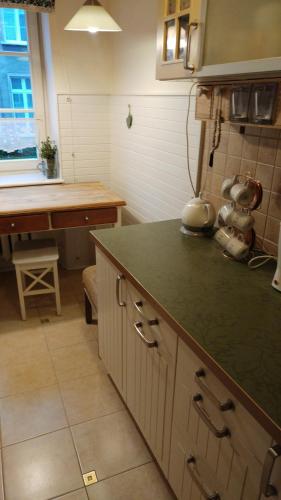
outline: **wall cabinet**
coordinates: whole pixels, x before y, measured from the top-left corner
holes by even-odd
[[[281,447],[276,446],[271,437],[192,351],[167,324],[149,303],[109,260],[101,251],[97,249],[97,271],[99,338],[100,353],[108,372],[122,396],[162,470],[179,500],[264,500],[271,497],[281,500]]]
[[[177,79],[184,78],[213,79],[230,78],[239,75],[249,75],[257,77],[268,71],[273,76],[280,76],[281,48],[280,40],[281,4],[279,0],[272,0],[268,2],[261,0],[227,0],[159,0],[159,20],[157,42],[157,79]]]

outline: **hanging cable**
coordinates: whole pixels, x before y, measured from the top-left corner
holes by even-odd
[[[189,125],[190,111],[191,97],[193,88],[197,85],[197,83],[193,83],[190,88],[188,96],[187,116],[186,121],[186,141],[187,149],[186,147],[187,155],[187,163],[188,173],[190,184],[194,194],[194,196],[196,196],[196,192],[194,186],[191,174],[190,166],[189,149],[189,136],[188,129]]]

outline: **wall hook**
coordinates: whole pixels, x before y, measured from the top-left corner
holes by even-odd
[[[132,126],[133,122],[133,115],[131,113],[131,105],[129,103],[128,107],[129,111],[127,118],[126,119],[127,126],[129,130]]]

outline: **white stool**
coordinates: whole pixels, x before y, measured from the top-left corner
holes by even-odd
[[[15,266],[20,306],[22,320],[26,319],[25,297],[46,294],[55,294],[57,314],[61,315],[61,307],[59,285],[57,263],[59,256],[55,241],[51,240],[33,240],[31,241],[20,241],[15,244],[12,261]],[[49,273],[53,273],[53,285],[49,284],[44,278]],[[27,278],[31,278],[31,282],[27,285]]]

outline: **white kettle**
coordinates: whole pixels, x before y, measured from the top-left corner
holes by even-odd
[[[185,206],[183,210],[182,217],[182,222],[181,233],[196,236],[202,236],[207,235],[211,233],[216,219],[216,213],[214,208],[212,204],[202,198],[202,193],[200,193],[198,197],[194,198],[188,202]]]

